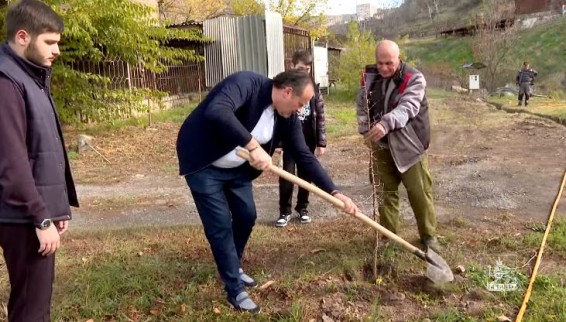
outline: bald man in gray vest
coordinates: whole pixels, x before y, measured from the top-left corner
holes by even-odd
[[[437,222],[432,193],[432,181],[428,166],[427,150],[430,142],[430,127],[427,98],[425,94],[426,82],[422,73],[400,60],[400,49],[394,41],[384,40],[376,46],[376,64],[366,66],[362,81],[362,88],[358,95],[357,116],[359,131],[372,150],[372,181],[376,185],[381,201],[378,208],[381,224],[394,233],[399,231],[400,222],[399,218],[400,206],[399,184],[402,182],[407,191],[409,200],[415,216],[421,240],[425,247],[438,251],[440,247],[436,235]]]

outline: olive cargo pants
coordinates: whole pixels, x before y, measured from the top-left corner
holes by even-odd
[[[381,225],[393,232],[397,233],[400,225],[399,220],[400,205],[399,184],[402,182],[407,191],[409,202],[414,213],[416,220],[420,237],[423,239],[436,236],[436,215],[433,203],[432,190],[432,179],[428,167],[428,159],[426,154],[422,156],[421,160],[403,173],[399,172],[392,157],[390,150],[374,145],[372,148],[372,167],[373,183],[377,185],[377,192],[380,202],[378,207]]]

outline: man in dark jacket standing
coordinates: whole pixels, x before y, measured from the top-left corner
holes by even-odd
[[[220,275],[225,285],[229,303],[236,309],[256,313],[261,309],[249,297],[244,287],[252,287],[258,284],[241,269],[243,253],[256,219],[256,210],[252,192],[252,181],[260,174],[260,170],[267,170],[272,161],[271,157],[278,143],[282,141],[283,149],[292,156],[299,166],[305,169],[309,180],[325,191],[332,194],[345,203],[344,211],[353,215],[358,209],[349,198],[341,194],[305,143],[297,113],[314,95],[314,87],[310,76],[300,71],[283,72],[272,79],[250,72],[239,72],[229,76],[212,89],[205,100],[187,117],[178,134],[177,147],[181,175],[185,177],[198,211]],[[249,150],[251,160],[249,164],[235,154],[237,146]]]
[[[381,199],[378,210],[381,224],[396,234],[399,229],[399,185],[402,181],[407,191],[409,201],[416,218],[419,234],[424,245],[436,251],[440,248],[436,235],[436,218],[432,194],[432,181],[428,166],[427,151],[430,140],[430,124],[428,114],[428,105],[425,92],[426,84],[423,74],[400,60],[400,51],[398,45],[392,41],[385,40],[376,45],[376,65],[367,66],[364,73],[363,86],[358,97],[357,112],[359,131],[372,149],[372,169],[373,183],[377,185],[378,194]]]
[[[8,271],[11,289],[8,307],[8,321],[15,322],[49,321],[55,258],[54,254],[60,245],[60,237],[68,228],[68,222],[71,218],[70,205],[79,206],[64,144],[60,125],[50,92],[51,65],[60,54],[58,46],[63,28],[63,20],[47,5],[37,0],[24,0],[11,7],[7,13],[6,22],[8,42],[0,48],[0,95],[2,102],[0,109],[0,241]]]
[[[531,69],[528,62],[524,62],[523,67],[518,73],[516,77],[516,82],[519,87],[518,102],[518,106],[521,106],[523,103],[523,96],[524,98],[524,105],[528,107],[529,100],[532,94],[532,85],[534,85],[534,81],[538,74],[535,70]]]
[[[301,122],[302,128],[306,143],[309,149],[315,156],[320,157],[326,153],[326,134],[324,108],[324,101],[318,83],[315,87],[315,94],[309,102],[299,110],[298,117]],[[279,217],[275,223],[277,227],[285,227],[291,217],[292,197],[294,185],[290,182],[282,178],[279,178],[279,195],[280,213]],[[307,208],[309,203],[309,191],[298,186],[297,201],[295,209],[299,215],[299,219],[302,224],[306,224],[311,222],[311,218]],[[292,62],[292,69],[302,71],[310,75],[313,61],[312,55],[307,51],[302,50],[297,52],[293,55]],[[295,174],[296,165],[290,154],[283,151],[283,169],[288,172]],[[300,178],[304,179],[306,176],[300,167],[297,171]]]

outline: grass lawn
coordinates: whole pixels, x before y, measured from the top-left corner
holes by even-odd
[[[507,251],[519,254],[530,252],[538,246],[543,233],[532,231],[519,238],[512,239],[505,236],[483,236],[464,219],[455,220],[448,231],[441,231],[446,250],[443,254],[448,263],[463,265],[467,272],[456,276],[456,282],[446,285],[432,285],[424,277],[425,264],[412,255],[395,247],[387,248],[380,257],[385,262],[390,261],[392,268],[375,280],[371,272],[374,240],[372,231],[352,219],[344,218],[326,222],[316,222],[311,225],[291,225],[287,230],[264,226],[256,227],[249,246],[244,267],[262,284],[272,282],[267,288],[250,290],[251,296],[263,306],[262,313],[253,317],[235,312],[226,305],[221,285],[216,278],[214,265],[201,227],[148,228],[102,231],[74,230],[66,236],[57,260],[57,275],[53,300],[53,321],[194,321],[310,321],[324,314],[338,321],[385,321],[396,318],[396,314],[409,314],[419,321],[490,321],[519,307],[527,281],[527,268],[517,268],[515,277],[520,290],[504,293],[484,291],[489,280],[489,265],[495,264],[489,253],[495,251]],[[566,321],[566,302],[565,273],[561,268],[543,272],[537,279],[525,321]],[[566,222],[557,222],[545,253],[545,261],[563,260],[566,247]],[[7,288],[6,273],[0,276],[1,289]],[[402,295],[402,302],[391,298],[391,292]],[[0,292],[0,303],[6,300],[6,292]],[[475,306],[464,310],[461,305]]]
[[[533,97],[529,100],[529,104],[527,107],[521,106],[517,106],[518,102],[516,97],[504,97],[500,98],[490,98],[490,102],[507,109],[520,110],[529,113],[541,116],[549,116],[555,118],[559,118],[565,122],[566,122],[566,102],[562,99],[543,98],[539,97]]]
[[[262,313],[256,316],[234,312],[227,304],[208,245],[200,226],[150,227],[115,230],[74,229],[63,238],[63,247],[58,254],[52,316],[54,321],[318,321],[473,321],[495,321],[502,315],[512,317],[520,305],[533,261],[528,261],[537,249],[542,238],[542,224],[526,227],[525,223],[505,212],[491,214],[488,234],[484,223],[472,222],[470,218],[456,217],[442,224],[439,233],[444,250],[441,254],[453,269],[461,265],[466,271],[456,274],[455,282],[445,285],[433,285],[425,279],[426,264],[402,249],[380,245],[378,275],[373,275],[375,232],[353,219],[344,217],[327,221],[316,221],[309,225],[290,224],[285,230],[259,225],[255,228],[245,258],[243,267],[265,287],[250,290],[250,296],[262,306]],[[137,146],[107,144],[102,152],[116,165],[113,176],[128,172],[134,162],[154,167],[157,174],[169,173],[169,167],[175,164],[173,154],[175,135],[179,125],[194,106],[158,113],[152,117],[153,125],[147,128],[135,126],[144,122],[142,118],[81,130],[94,135],[103,142],[113,142],[113,137],[127,135],[135,138]],[[566,260],[566,221],[562,218],[556,220],[543,257],[544,268],[539,273],[524,321],[566,321],[566,273],[563,268]],[[338,92],[327,97],[328,134],[333,138],[358,134],[352,96]],[[512,270],[512,281],[519,289],[509,292],[487,292],[487,284],[495,280],[489,273],[501,254],[507,254],[502,259]],[[0,261],[0,320],[5,320],[8,280],[4,263]],[[401,236],[416,245],[416,228],[409,225],[403,229]],[[88,163],[100,162],[107,173],[110,168],[95,154],[72,161]],[[431,99],[452,99],[453,93],[429,90]],[[134,150],[145,145],[157,159],[143,159],[144,149]],[[433,112],[433,120],[440,122],[444,116]],[[127,199],[119,201],[129,205],[135,202]]]

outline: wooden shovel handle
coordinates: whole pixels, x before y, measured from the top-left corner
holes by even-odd
[[[339,208],[344,209],[344,203],[339,199],[326,192],[312,184],[284,170],[279,168],[270,163],[269,170],[282,178],[295,184],[315,194]],[[424,259],[425,253],[421,250],[406,241],[394,233],[379,224],[367,216],[360,212],[358,212],[353,216],[377,230],[388,238],[394,241],[407,249],[407,250]],[[238,156],[250,162],[249,152],[244,149],[238,148],[236,152]]]

